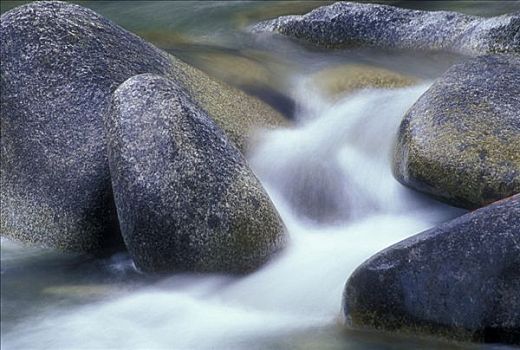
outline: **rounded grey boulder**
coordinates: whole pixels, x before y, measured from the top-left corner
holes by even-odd
[[[111,189],[102,116],[116,87],[131,76],[146,72],[165,74],[172,71],[169,58],[154,47],[90,10],[71,4],[59,2],[35,2],[14,9],[1,15],[0,33],[1,51],[1,184],[1,234],[20,240],[68,250],[99,253],[117,244],[119,236]]]
[[[419,332],[464,340],[511,343],[520,344],[520,194],[480,209],[407,239],[380,252],[357,268],[347,282],[343,298],[343,310],[347,325],[351,327],[415,333]]]
[[[394,152],[393,175],[403,184],[419,191],[429,194],[450,204],[473,209],[520,192],[520,55],[503,55],[482,56],[452,67],[425,92],[406,114],[401,124]]]
[[[464,54],[475,55],[486,53],[509,52],[520,52],[520,12],[491,18],[484,18],[464,15],[456,12],[440,11],[435,12],[405,9],[386,5],[345,2],[338,2],[331,5],[320,7],[304,15],[283,16],[276,19],[259,23],[252,28],[254,32],[275,32],[322,47],[335,48],[358,46],[364,46],[391,49],[402,49],[442,51],[450,51]]]
[[[267,105],[255,98],[211,78],[199,70],[164,52],[88,9],[64,2],[42,1],[24,5],[2,14],[0,27],[1,91],[0,117],[1,121],[1,234],[21,241],[67,250],[101,254],[122,247],[112,193],[102,115],[106,112],[112,94],[119,85],[132,76],[143,73],[159,74],[175,80],[222,128],[240,150],[246,150],[250,136],[259,128],[283,125],[283,117]]]
[[[133,77],[125,82],[115,91],[111,110],[106,119],[109,146],[108,151],[113,188],[122,234],[127,247],[138,268],[148,272],[183,271],[224,272],[240,273],[255,269],[284,244],[284,225],[259,181],[249,168],[241,153],[204,111],[173,81],[156,75],[144,74]]]

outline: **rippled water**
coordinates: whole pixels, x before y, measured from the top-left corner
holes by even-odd
[[[118,2],[85,2],[91,7],[214,75],[260,96],[294,119],[295,126],[268,132],[259,131],[255,145],[247,156],[253,169],[267,189],[287,226],[290,239],[288,248],[259,271],[244,277],[187,274],[163,276],[145,276],[137,272],[128,256],[121,254],[102,260],[26,247],[1,239],[2,349],[298,349],[383,349],[493,348],[466,344],[446,343],[365,332],[346,331],[341,326],[340,304],[343,287],[350,273],[368,257],[391,244],[463,213],[459,210],[428,199],[404,188],[393,179],[390,170],[390,155],[393,140],[402,116],[435,78],[460,57],[445,55],[425,55],[357,50],[323,52],[274,37],[252,37],[240,29],[260,18],[307,10],[317,4],[309,2],[226,3]],[[394,90],[368,89],[333,100],[322,94],[310,77],[313,72],[327,66],[345,62],[368,63],[415,75],[420,79],[418,85]],[[492,8],[499,13],[501,9],[482,2],[473,11]]]

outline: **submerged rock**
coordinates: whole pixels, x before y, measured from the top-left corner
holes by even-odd
[[[198,69],[193,67],[174,57],[170,57],[179,74],[175,78],[197,102],[215,121],[243,153],[247,153],[250,140],[259,129],[273,129],[282,126],[288,126],[287,119],[274,109],[264,102],[226,84],[212,78]]]
[[[413,77],[382,68],[367,65],[357,64],[347,64],[324,69],[315,73],[310,76],[312,83],[316,85],[318,89],[326,95],[332,98],[336,98],[344,94],[358,90],[368,88],[397,88],[409,86],[415,84],[418,80]]]
[[[520,57],[516,55],[494,55],[480,57],[452,67],[424,93],[406,114],[401,124],[394,153],[394,176],[405,185],[428,194],[454,205],[469,208],[476,208],[520,192]]]
[[[137,267],[145,271],[161,272],[173,270],[243,272],[255,269],[284,244],[284,225],[266,193],[239,151],[211,119],[185,92],[178,84],[159,76],[146,74],[135,76],[124,83],[114,92],[113,105],[106,122],[109,142],[109,158],[113,187],[122,234],[128,249]]]
[[[11,10],[1,16],[0,34],[1,48],[1,184],[1,234],[11,238],[65,250],[99,253],[122,245],[112,195],[102,116],[108,106],[111,94],[125,80],[137,74],[152,73],[163,75],[176,80],[191,97],[218,123],[242,151],[246,149],[249,135],[258,127],[273,127],[284,123],[283,117],[261,101],[214,80],[200,71],[169,55],[90,10],[77,5],[60,2],[34,2]]]
[[[466,340],[520,344],[520,194],[470,213],[398,243],[375,255],[356,269],[347,282],[343,302],[347,325],[353,327],[405,332],[419,332]]]
[[[259,23],[252,28],[255,32],[275,32],[319,46],[333,48],[364,46],[392,49],[441,50],[473,55],[484,53],[511,52],[520,52],[520,12],[489,18],[469,16],[454,12],[440,11],[435,12],[405,9],[386,5],[343,2],[338,2],[332,5],[320,7],[302,16],[285,16]]]
[[[288,65],[280,62],[262,52],[257,52],[250,50],[245,50],[242,52],[223,52],[208,46],[207,50],[201,50],[190,56],[190,64],[194,65],[209,74],[256,97],[270,105],[288,119],[294,119],[295,102],[287,95],[285,79],[287,75]],[[277,125],[281,124],[278,118],[273,118],[272,122],[267,124]],[[264,113],[261,118],[269,118],[269,113]]]

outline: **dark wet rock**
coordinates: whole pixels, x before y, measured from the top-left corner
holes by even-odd
[[[207,114],[185,92],[177,83],[159,76],[146,74],[133,77],[121,85],[114,94],[112,110],[107,116],[107,125],[109,145],[109,159],[114,193],[122,234],[128,249],[136,264],[141,270],[159,272],[176,270],[242,272],[255,269],[284,244],[284,226],[266,193],[239,151]]]
[[[520,12],[489,18],[484,18],[464,15],[459,13],[443,11],[432,12],[406,9],[385,5],[341,2],[321,7],[301,16],[285,16],[259,23],[252,28],[256,32],[275,32],[322,47],[335,48],[358,46],[365,46],[391,49],[440,50],[473,55],[502,52],[520,52]]]
[[[394,153],[394,175],[403,184],[454,205],[469,208],[476,208],[520,192],[520,55],[503,55],[483,56],[452,67],[424,93],[406,114],[401,124]]]
[[[163,75],[176,80],[223,129],[242,151],[246,149],[250,134],[260,127],[273,127],[284,123],[284,118],[264,103],[244,93],[212,79],[204,73],[169,55],[88,9],[63,2],[36,2],[10,10],[1,16],[1,159],[1,234],[19,240],[67,250],[98,253],[121,245],[111,188],[102,115],[106,109],[113,91],[125,80],[137,74],[152,73]]]
[[[243,85],[239,87],[250,95],[254,96],[268,104],[273,108],[280,113],[289,120],[293,121],[296,117],[296,104],[295,100],[283,93],[264,85]]]
[[[398,243],[376,254],[356,269],[348,281],[345,290],[343,304],[347,325],[356,328],[364,328],[400,332],[419,332],[464,340],[511,343],[520,344],[520,194],[470,213]]]

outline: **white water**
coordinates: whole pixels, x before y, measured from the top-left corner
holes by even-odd
[[[398,241],[457,215],[460,211],[426,199],[404,188],[393,179],[390,170],[391,146],[402,116],[428,86],[422,85],[398,90],[370,90],[346,97],[335,103],[328,102],[309,90],[299,91],[296,97],[300,104],[300,126],[292,129],[274,131],[264,135],[250,158],[251,165],[268,190],[287,226],[291,242],[285,251],[256,273],[240,278],[222,276],[176,275],[153,283],[145,287],[127,288],[121,293],[91,303],[56,305],[21,322],[3,333],[2,349],[234,349],[263,348],[262,340],[318,327],[332,327],[339,321],[342,290],[350,273],[369,256]],[[108,261],[109,268],[122,271],[130,266],[130,261]],[[2,241],[2,250],[14,249],[9,242]],[[334,212],[331,216],[319,208],[327,208]]]

